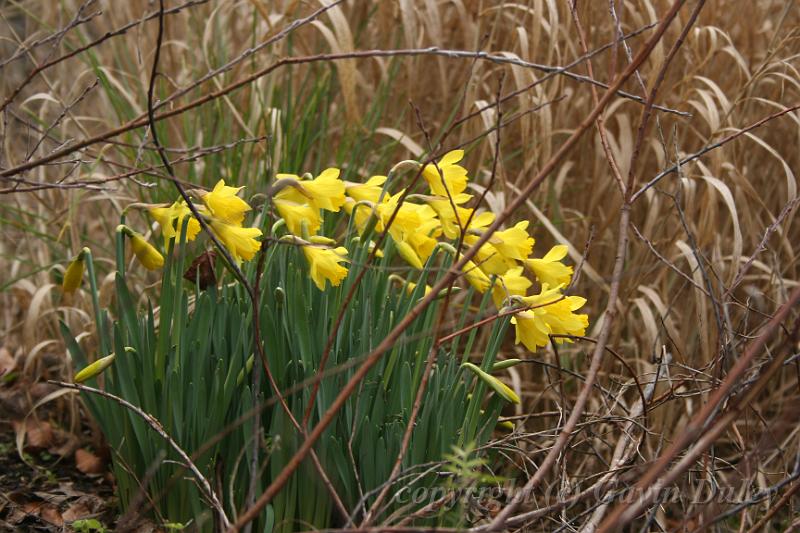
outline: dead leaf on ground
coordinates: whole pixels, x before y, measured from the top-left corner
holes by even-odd
[[[75,460],[78,470],[87,475],[101,475],[105,470],[104,462],[100,457],[85,449],[81,448],[75,451]]]
[[[38,421],[32,425],[29,423],[27,431],[28,439],[28,445],[33,448],[40,449],[48,448],[54,443],[51,423]]]
[[[47,422],[38,420],[32,417],[26,419],[25,422],[16,420],[12,421],[12,425],[16,434],[17,442],[22,449],[45,449],[50,447],[54,443],[52,426]]]
[[[103,508],[104,504],[103,500],[93,495],[87,494],[79,498],[67,508],[67,509],[62,515],[63,521],[70,522],[95,515]]]
[[[32,517],[37,518],[50,524],[59,526],[63,526],[64,521],[56,505],[46,502],[28,502],[14,508],[6,518],[6,521],[13,525],[19,525]]]

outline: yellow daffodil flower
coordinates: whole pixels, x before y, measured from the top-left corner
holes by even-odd
[[[159,224],[165,243],[165,248],[168,244],[170,239],[177,237],[182,227],[183,221],[186,217],[192,217],[187,224],[186,237],[187,242],[193,241],[201,229],[199,222],[193,217],[191,211],[187,205],[183,200],[178,200],[168,207],[150,207],[148,210],[151,215]]]
[[[444,197],[455,196],[463,192],[466,188],[468,178],[466,169],[456,164],[462,159],[464,154],[463,150],[454,150],[444,155],[444,157],[435,164],[428,164],[423,168],[422,175],[425,180],[428,184],[432,194]]]
[[[349,197],[356,201],[366,201],[376,203],[380,197],[384,184],[387,180],[387,176],[373,176],[363,184],[347,182],[345,183],[346,193]]]
[[[492,245],[504,259],[521,261],[528,257],[532,251],[534,244],[534,239],[529,236],[526,230],[528,226],[528,221],[524,221],[517,223],[514,227],[504,230],[495,232],[489,240]]]
[[[494,304],[498,309],[502,307],[504,301],[511,296],[525,296],[527,290],[533,284],[530,280],[523,276],[523,267],[519,266],[508,270],[505,274],[499,276],[492,288],[492,296]]]
[[[400,200],[405,190],[401,190],[400,192],[387,198],[375,207],[378,218],[377,231],[384,231],[391,219],[390,233],[393,232],[398,236],[398,241],[400,233],[413,233],[421,226],[422,222],[416,205],[406,201],[400,204]],[[392,216],[396,209],[398,211],[392,221]]]
[[[520,298],[524,305],[533,307],[528,310],[516,314],[512,320],[516,330],[516,343],[523,343],[529,350],[533,351],[548,344],[550,335],[571,335],[582,336],[588,326],[588,315],[573,313],[585,304],[585,298],[574,296],[563,296],[560,292],[561,286],[551,289],[545,285],[539,295]],[[562,343],[565,339],[557,338],[555,342]]]
[[[508,269],[517,266],[513,260],[505,259],[493,245],[487,242],[482,245],[475,256],[483,271],[489,275],[504,275]],[[470,247],[474,245],[480,238],[475,235],[466,235],[463,242]]]
[[[275,199],[290,201],[299,204],[307,203],[317,209],[322,209],[337,213],[345,202],[345,183],[339,178],[340,170],[335,168],[328,168],[312,180],[303,180],[298,176],[290,174],[277,174],[276,179],[295,179],[302,188],[302,192],[293,187],[286,187],[275,195]]]
[[[354,218],[354,225],[359,235],[363,234],[373,210],[369,205],[363,204],[358,204],[358,202],[352,198],[347,197],[343,208],[347,214]]]
[[[212,191],[202,195],[201,199],[208,209],[212,216],[228,224],[241,225],[243,224],[245,213],[251,209],[247,202],[235,195],[244,187],[234,187],[226,186],[224,180],[220,179],[217,183]]]
[[[406,294],[411,295],[417,287],[417,284],[413,282],[407,281],[405,284]],[[432,291],[432,287],[426,284],[424,290],[424,296],[426,296]]]
[[[317,208],[307,203],[297,203],[290,200],[276,198],[273,199],[273,204],[281,217],[286,223],[287,228],[290,233],[298,236],[303,234],[303,222],[305,222],[308,233],[312,235],[318,231],[322,223],[322,219]]]
[[[464,275],[469,283],[480,293],[484,293],[489,287],[491,283],[489,278],[480,267],[478,267],[473,261],[467,261],[463,268]]]
[[[408,202],[403,202],[389,229],[389,233],[396,244],[399,253],[409,264],[420,270],[431,254],[436,245],[436,238],[441,232],[441,227],[434,210],[429,205],[421,205]],[[389,222],[392,213],[397,207],[400,195],[395,195],[386,203],[380,205],[377,210],[381,219],[380,228],[382,231]]]
[[[66,293],[71,293],[75,291],[80,287],[85,267],[85,256],[88,252],[88,248],[83,248],[70,263],[65,271],[62,283],[62,290]]]
[[[395,241],[398,253],[404,259],[413,267],[417,269],[422,269],[424,265],[421,258],[414,248],[407,241]]]
[[[345,247],[339,247],[334,249],[315,246],[303,246],[303,251],[310,267],[310,274],[314,282],[319,289],[324,291],[326,287],[326,281],[329,281],[332,286],[339,286],[341,282],[346,276],[348,271],[346,267],[341,266],[339,263],[346,261],[347,251]]]
[[[496,217],[492,212],[485,211],[478,214],[474,216],[469,229],[484,229],[493,223]]]
[[[568,247],[565,245],[555,245],[542,259],[530,258],[525,260],[525,266],[534,273],[541,284],[545,284],[551,286],[566,285],[570,282],[573,272],[573,267],[565,265],[560,262],[568,254]]]
[[[435,197],[428,199],[427,203],[433,208],[441,222],[442,229],[445,236],[449,239],[457,239],[469,220],[471,215],[474,217],[472,209],[461,207],[461,204],[468,202],[473,196],[467,194],[454,195],[451,202],[450,198]]]
[[[240,262],[243,260],[251,260],[261,247],[261,242],[256,239],[262,235],[261,229],[250,227],[243,227],[212,218],[209,225],[214,233],[226,248],[236,262]]]

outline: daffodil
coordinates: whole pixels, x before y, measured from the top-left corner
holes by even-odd
[[[526,230],[528,226],[528,221],[523,221],[518,223],[513,227],[505,230],[497,231],[491,235],[489,242],[504,259],[521,261],[530,255],[534,244],[534,239],[529,236]]]
[[[489,278],[480,267],[478,267],[473,261],[467,261],[463,268],[463,272],[467,280],[478,292],[483,293],[488,289],[491,283]]]
[[[493,275],[503,275],[511,268],[515,267],[516,263],[512,260],[504,258],[494,246],[487,242],[481,246],[475,256],[476,261],[480,264],[481,268],[486,274]],[[479,237],[475,235],[466,235],[463,242],[470,247],[477,243]]]
[[[334,212],[338,212],[345,202],[345,183],[339,178],[340,170],[335,168],[328,168],[312,180],[303,180],[298,176],[290,174],[277,174],[277,179],[293,179],[297,181],[303,192],[294,187],[287,187],[278,192],[275,196],[276,199],[292,201],[298,204],[307,203],[316,208]]]
[[[413,294],[417,286],[417,284],[413,282],[407,281],[405,284],[406,293],[409,295]],[[424,296],[427,296],[432,290],[432,286],[425,284],[424,291]]]
[[[523,276],[523,269],[521,266],[510,269],[504,274],[499,276],[492,288],[492,296],[494,304],[498,308],[502,307],[504,301],[511,296],[525,296],[527,290],[533,284],[530,280]]]
[[[437,243],[436,238],[441,232],[441,227],[434,210],[430,206],[405,202],[399,204],[400,193],[392,197],[376,209],[379,215],[379,230],[384,230],[391,220],[389,232],[397,246],[399,254],[410,264],[414,267],[420,269],[430,256]],[[392,214],[397,209],[397,213],[392,220]]]
[[[182,229],[183,220],[187,217],[191,217],[187,223],[186,236],[186,242],[193,241],[201,229],[199,222],[193,217],[190,209],[186,203],[182,200],[178,200],[168,207],[150,207],[148,210],[151,215],[159,224],[165,242],[165,246],[168,246],[169,240],[176,237]]]
[[[157,270],[163,267],[164,263],[164,256],[140,234],[124,225],[119,225],[117,231],[122,232],[130,238],[132,250],[139,261],[147,270]]]
[[[567,254],[569,248],[565,245],[555,245],[542,259],[530,258],[525,260],[525,266],[534,273],[541,284],[545,284],[551,286],[565,285],[570,282],[573,272],[573,267],[565,265],[560,262]]]
[[[384,199],[384,201],[374,207],[378,218],[377,231],[382,231],[389,225],[390,231],[397,235],[404,233],[412,233],[418,230],[422,223],[419,212],[416,205],[406,201],[399,202],[405,190],[402,190],[396,194]]]
[[[380,197],[384,184],[387,180],[387,176],[373,176],[363,184],[347,182],[345,184],[347,195],[356,201],[366,201],[376,203]]]
[[[131,243],[133,251],[137,258],[146,269],[151,270],[157,270],[163,267],[164,263],[164,258],[162,254],[142,236],[136,233],[131,236]]]
[[[341,266],[340,263],[346,261],[347,251],[345,247],[338,247],[334,249],[308,245],[302,247],[305,256],[310,266],[310,274],[313,281],[320,290],[324,291],[326,287],[326,280],[333,286],[338,286],[346,276],[348,271],[346,267]]]
[[[62,290],[66,293],[71,293],[75,291],[80,287],[85,267],[85,256],[88,252],[88,248],[83,248],[70,263],[65,271],[62,283]]]
[[[454,196],[452,199],[444,197],[432,197],[427,199],[427,203],[433,208],[441,222],[442,229],[445,236],[449,239],[457,239],[462,232],[462,230],[466,230],[467,221],[472,222],[469,218],[474,217],[472,209],[461,207],[461,204],[465,203],[471,199],[471,195],[462,193]]]
[[[213,190],[202,195],[201,199],[208,209],[212,216],[228,224],[241,225],[243,224],[245,213],[252,209],[247,203],[236,195],[244,187],[234,187],[226,186],[224,180],[220,179],[215,186]]]
[[[429,164],[424,167],[422,171],[422,176],[428,184],[431,191],[434,195],[445,197],[455,196],[463,192],[466,188],[468,178],[466,169],[456,164],[462,159],[464,154],[463,150],[455,150],[446,154],[435,164]]]
[[[262,235],[261,229],[251,227],[243,227],[212,218],[210,221],[210,226],[213,232],[222,243],[236,262],[243,260],[251,260],[261,247],[261,242],[256,239]]]
[[[318,209],[307,203],[299,203],[289,200],[276,198],[273,199],[273,204],[282,218],[283,218],[290,233],[297,235],[303,235],[303,224],[305,223],[306,230],[309,234],[313,235],[319,230],[322,220]]]
[[[473,220],[471,221],[469,229],[484,229],[493,223],[496,217],[493,212],[485,211],[473,216]]]
[[[586,303],[585,298],[574,296],[565,296],[560,293],[561,287],[551,289],[545,285],[541,290],[540,294],[519,299],[530,309],[516,314],[512,319],[516,332],[516,343],[523,343],[529,350],[533,351],[548,344],[550,335],[569,335],[582,336],[588,326],[588,315],[574,313]],[[557,338],[555,342],[562,343],[565,339]]]
[[[359,234],[359,235],[363,234],[373,210],[369,203],[370,202],[360,203],[352,198],[348,197],[343,205],[345,212],[353,218],[355,227]]]
[[[423,269],[423,263],[421,257],[409,243],[405,241],[395,241],[398,253],[404,259],[413,267],[417,269]]]

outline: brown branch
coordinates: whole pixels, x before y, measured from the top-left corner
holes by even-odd
[[[800,287],[797,287],[768,323],[760,329],[759,334],[733,366],[723,382],[713,393],[699,411],[681,431],[676,432],[674,441],[642,476],[634,488],[642,496],[634,502],[619,504],[601,525],[599,531],[601,533],[616,531],[640,513],[644,508],[659,492],[655,487],[667,486],[694,461],[697,456],[711,445],[716,439],[740,414],[735,407],[710,429],[705,426],[733,390],[735,386],[749,369],[752,362],[764,349],[768,340],[772,337],[800,301]],[[692,451],[686,454],[679,464],[662,477],[659,477],[681,451],[703,435]],[[774,361],[783,362],[779,356]],[[770,377],[769,371],[765,376]],[[750,393],[742,396],[749,397]],[[748,402],[738,402],[744,404]]]
[[[475,58],[501,64],[508,64],[530,68],[541,67],[553,72],[567,72],[562,69],[551,67],[547,67],[502,56],[496,56],[483,53],[457,50],[442,50],[435,47],[429,48],[384,50],[368,50],[339,53],[330,53],[307,56],[282,58],[274,63],[228,85],[185,104],[155,116],[153,121],[158,121],[178,115],[226,95],[249,84],[283,66],[299,64],[380,57],[407,57],[431,55],[437,55],[453,58]],[[137,128],[149,125],[149,117],[143,116],[132,120],[116,128],[109,130],[53,152],[38,159],[18,165],[0,172],[0,178],[6,178],[35,168],[43,164],[52,162],[73,152]],[[619,86],[615,86],[614,94],[637,101],[638,97],[619,91]]]

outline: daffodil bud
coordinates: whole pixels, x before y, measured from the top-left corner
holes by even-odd
[[[122,224],[117,227],[117,231],[126,234],[131,240],[131,246],[134,253],[137,258],[144,267],[149,270],[157,270],[163,267],[164,263],[164,258],[158,250],[153,246],[140,234]]]
[[[85,267],[85,255],[90,252],[88,248],[83,248],[79,254],[70,262],[65,272],[62,283],[62,290],[66,293],[72,293],[80,287]]]
[[[506,359],[508,360],[499,361],[493,364],[491,371],[494,372],[510,368],[519,364],[523,361],[519,359]]]
[[[487,373],[472,363],[465,363],[461,366],[470,370],[480,379],[495,391],[499,395],[504,399],[509,402],[517,404],[521,402],[517,394],[508,386],[497,378]]]
[[[85,381],[100,374],[114,362],[116,355],[114,353],[99,359],[90,364],[81,370],[74,376],[73,381],[76,383],[80,383]]]
[[[246,360],[245,368],[241,369],[237,377],[237,386],[239,386],[243,383],[246,372],[248,375],[252,371],[254,362],[254,355],[250,354],[252,355]]]
[[[323,236],[319,235],[315,235],[308,238],[309,242],[316,244],[328,245],[332,245],[336,244],[336,240]]]
[[[502,429],[513,432],[515,428],[515,424],[513,422],[506,420],[507,421],[502,421],[497,423],[497,428]]]
[[[131,244],[135,255],[145,268],[149,270],[157,270],[163,267],[164,263],[164,258],[158,250],[148,242],[144,238],[141,234],[136,233],[131,236]]]

